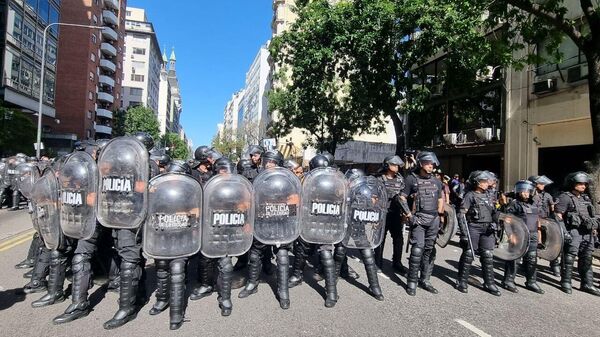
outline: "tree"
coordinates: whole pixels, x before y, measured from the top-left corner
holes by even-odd
[[[168,153],[172,159],[179,159],[183,160],[188,158],[190,154],[189,149],[186,143],[180,138],[178,134],[174,133],[167,133],[161,137],[161,144],[169,148]]]
[[[34,150],[33,144],[36,142],[36,127],[30,118],[20,111],[0,106],[0,157],[9,155],[13,155],[20,152],[33,156]]]
[[[243,148],[245,144],[243,137],[237,136],[232,130],[226,129],[223,132],[223,137],[219,137],[218,134],[214,136],[211,142],[211,146],[232,160],[236,160],[241,157]]]
[[[113,112],[113,121],[112,119],[113,127],[112,136],[115,137],[123,136],[126,134],[125,129],[125,123],[126,115],[127,111],[124,109],[119,109]]]
[[[146,132],[150,134],[156,142],[160,137],[160,128],[159,123],[152,109],[141,106],[137,106],[135,107],[131,107],[126,111],[123,126],[124,134],[133,134],[137,132]]]
[[[344,1],[332,5],[326,0],[297,2],[298,19],[289,30],[274,39],[270,46],[270,51],[275,63],[279,68],[276,78],[282,84],[269,93],[269,110],[274,116],[274,121],[270,127],[270,133],[279,137],[289,133],[294,128],[301,128],[307,137],[308,145],[314,146],[321,150],[335,154],[336,146],[352,139],[356,135],[367,133],[380,133],[385,129],[380,114],[374,114],[369,110],[356,109],[349,97],[351,88],[346,81],[353,65],[346,52],[352,35],[347,19],[351,12],[353,4]]]

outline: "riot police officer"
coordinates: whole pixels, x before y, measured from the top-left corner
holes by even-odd
[[[598,220],[594,206],[588,194],[588,187],[590,183],[590,177],[584,172],[579,171],[569,174],[565,179],[565,187],[567,191],[561,194],[555,207],[555,211],[558,218],[564,221],[571,238],[565,238],[565,245],[563,249],[561,276],[561,289],[568,294],[572,294],[572,288],[571,284],[574,262],[576,257],[578,257],[578,269],[581,280],[581,290],[596,296],[600,296],[600,291],[593,284],[592,255],[594,251],[594,245],[598,227]]]
[[[195,160],[198,161],[198,165],[193,169],[192,174],[203,186],[206,182],[212,175],[212,170],[209,163],[208,158],[208,154],[211,149],[207,146],[203,145],[198,147],[195,151],[194,156]]]
[[[470,190],[465,195],[461,204],[460,212],[458,218],[462,228],[461,242],[462,253],[459,262],[457,286],[456,287],[460,292],[467,293],[468,289],[468,281],[471,267],[475,254],[479,254],[481,263],[484,281],[484,289],[495,296],[500,296],[500,292],[496,286],[494,281],[493,258],[493,251],[495,244],[495,225],[498,216],[491,195],[487,193],[491,176],[485,171],[474,171],[469,175]]]
[[[399,156],[393,155],[385,158],[382,164],[382,173],[379,178],[385,186],[388,197],[388,210],[386,218],[386,232],[391,232],[393,248],[392,265],[394,270],[402,274],[406,274],[406,269],[402,263],[402,253],[404,242],[403,232],[404,224],[402,221],[402,214],[400,206],[400,196],[405,187],[404,180],[398,171],[405,165]],[[387,234],[385,234],[381,245],[375,249],[375,260],[377,265],[381,270],[383,259],[383,253]]]
[[[535,175],[528,178],[535,186],[535,190],[533,196],[533,200],[536,205],[540,211],[540,217],[545,219],[549,219],[554,218],[554,207],[555,205],[554,198],[545,190],[546,186],[553,184],[553,181],[544,175],[540,176]],[[550,268],[554,276],[560,276],[560,257],[550,262]],[[567,231],[563,228],[563,232]]]
[[[283,166],[291,171],[300,179],[302,179],[304,174],[304,171],[301,165],[296,162],[295,160],[289,159],[284,162]]]
[[[537,257],[538,233],[538,223],[540,216],[540,210],[531,197],[533,193],[534,189],[533,183],[528,180],[521,180],[516,183],[514,188],[515,198],[505,209],[505,211],[518,217],[526,224],[529,231],[529,242],[527,251],[523,259],[523,263],[526,280],[526,288],[539,294],[545,293],[539,286],[536,281]],[[505,273],[503,287],[508,290],[516,293],[517,289],[514,282],[516,274],[516,268],[517,260],[505,261]]]
[[[250,159],[252,163],[250,168],[244,170],[242,175],[252,182],[253,180],[258,174],[260,170],[261,158],[265,150],[262,146],[258,145],[251,145],[248,149],[248,154],[250,155]]]
[[[406,293],[412,296],[416,295],[417,282],[426,291],[437,294],[438,290],[434,288],[430,281],[436,255],[435,243],[440,225],[440,215],[444,214],[443,188],[441,182],[432,175],[433,169],[440,164],[434,152],[422,151],[416,156],[417,168],[405,180],[405,188],[400,197],[400,206],[410,225],[410,236],[411,252],[408,272]],[[421,273],[419,279],[419,270]]]

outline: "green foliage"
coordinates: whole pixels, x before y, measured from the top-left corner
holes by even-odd
[[[119,109],[113,112],[113,127],[112,136],[115,137],[123,136],[126,134],[125,129],[125,124],[126,110],[122,109]]]
[[[161,137],[161,144],[169,148],[168,153],[171,158],[184,160],[189,158],[190,155],[188,146],[179,136],[178,134],[174,133],[167,133]]]
[[[0,155],[3,156],[13,155],[20,152],[24,153],[28,155],[33,155],[35,151],[33,145],[36,141],[36,127],[32,120],[21,111],[15,110],[0,106]]]
[[[147,132],[156,140],[160,139],[160,125],[152,109],[141,106],[131,107],[126,111],[123,126],[124,134],[133,134],[137,132]]]
[[[227,157],[234,161],[239,159],[241,157],[243,148],[245,144],[244,140],[240,135],[236,136],[234,132],[227,129],[223,131],[223,137],[220,138],[218,134],[214,136],[211,142],[211,146]]]

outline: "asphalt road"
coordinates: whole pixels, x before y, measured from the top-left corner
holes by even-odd
[[[460,293],[453,288],[460,251],[454,244],[439,250],[432,282],[441,294],[433,295],[419,289],[416,297],[410,297],[404,292],[405,278],[391,273],[387,263],[380,281],[386,300],[380,303],[367,293],[366,275],[361,263],[351,258],[349,263],[361,276],[353,283],[343,280],[338,283],[340,298],[335,308],[324,308],[324,282],[315,282],[311,272],[305,272],[307,282],[290,290],[291,308],[285,311],[280,309],[273,292],[275,279],[267,278],[268,283],[261,283],[258,293],[245,299],[237,299],[238,289],[232,293],[234,308],[231,317],[221,317],[215,294],[198,301],[189,301],[184,325],[177,332],[168,329],[168,310],[157,316],[147,315],[154,298],[139,312],[137,319],[116,330],[107,331],[102,328],[102,323],[111,318],[117,308],[117,294],[105,292],[103,287],[96,286],[90,291],[93,310],[88,317],[66,325],[56,326],[51,323],[52,318],[61,313],[68,305],[68,301],[44,308],[34,309],[29,304],[43,294],[22,294],[21,287],[28,281],[22,277],[23,271],[14,269],[14,265],[25,257],[29,244],[31,223],[26,211],[10,212],[3,209],[0,213],[0,328],[4,336],[165,336],[169,335],[188,336],[266,336],[270,335],[307,336],[592,336],[599,336],[597,320],[600,298],[574,290],[573,295],[566,295],[558,289],[558,279],[546,273],[547,262],[542,261],[541,285],[546,291],[546,295],[538,295],[521,288],[518,294],[503,292],[501,297],[495,297],[471,285],[468,295]],[[146,284],[150,291],[155,288],[151,276]],[[478,280],[481,275],[476,261],[474,274]],[[497,281],[501,279],[502,269],[496,268]],[[150,260],[147,269],[152,274],[154,269]],[[517,283],[522,286],[525,278],[517,277]],[[390,247],[386,247],[386,258],[391,256]],[[580,282],[574,281],[574,287],[578,288]]]

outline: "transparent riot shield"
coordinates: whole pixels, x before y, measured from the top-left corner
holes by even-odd
[[[388,198],[384,184],[379,180],[372,176],[365,176],[356,179],[351,182],[349,188],[347,210],[347,222],[348,226],[345,237],[342,242],[344,246],[348,248],[367,249],[373,249],[380,245],[385,235],[385,222],[387,211],[387,202]]]
[[[455,210],[453,206],[446,204],[444,206],[444,211],[443,222],[440,226],[436,243],[439,247],[444,248],[456,234],[458,229],[458,223]]]
[[[99,181],[97,208],[97,217],[101,224],[109,228],[126,229],[138,228],[145,219],[147,210],[147,184],[149,180],[149,156],[145,147],[133,137],[119,137],[110,141],[101,152],[98,159]]]
[[[67,236],[76,239],[88,240],[94,233],[96,225],[96,209],[99,172],[95,161],[88,152],[78,151],[70,155],[61,167],[58,176],[59,185],[60,223],[63,233]]]
[[[38,179],[40,174],[38,169],[36,165],[32,163],[22,163],[17,166],[18,182],[18,189],[26,198],[30,199],[33,186],[34,182]]]
[[[540,219],[539,224],[541,230],[537,253],[538,257],[548,261],[552,261],[559,257],[563,249],[564,238],[560,223],[552,219]]]
[[[150,180],[148,198],[148,216],[144,225],[143,238],[143,249],[146,254],[156,259],[173,259],[191,256],[197,253],[201,248],[202,188],[198,181],[191,176],[180,173],[166,173],[157,176]]]
[[[252,185],[245,177],[235,174],[221,174],[211,178],[204,187],[203,209],[204,213],[203,218],[202,241],[201,250],[204,255],[210,258],[217,258],[229,256],[240,256],[249,250],[252,244],[253,236],[254,212],[254,193]]]
[[[278,245],[290,243],[297,239],[300,234],[300,219],[299,212],[301,197],[301,181],[290,171],[280,167],[265,170],[252,180],[255,193],[255,208],[254,237],[259,241],[265,244],[274,245]]]
[[[529,241],[529,231],[525,223],[519,218],[511,214],[501,213],[499,216],[499,225],[500,229],[496,247],[494,250],[494,256],[505,261],[512,261],[520,258],[527,252]]]
[[[60,226],[58,195],[58,184],[54,170],[48,168],[35,183],[32,190],[32,202],[34,206],[34,213],[37,223],[39,229],[39,233],[43,240],[47,248],[53,250],[58,249],[61,245],[63,238]]]
[[[301,235],[302,239],[309,243],[320,244],[333,244],[341,242],[345,235],[347,224],[346,226],[347,199],[348,189],[347,182],[343,174],[336,169],[329,167],[313,169],[305,178],[303,182],[303,186],[301,214]]]

